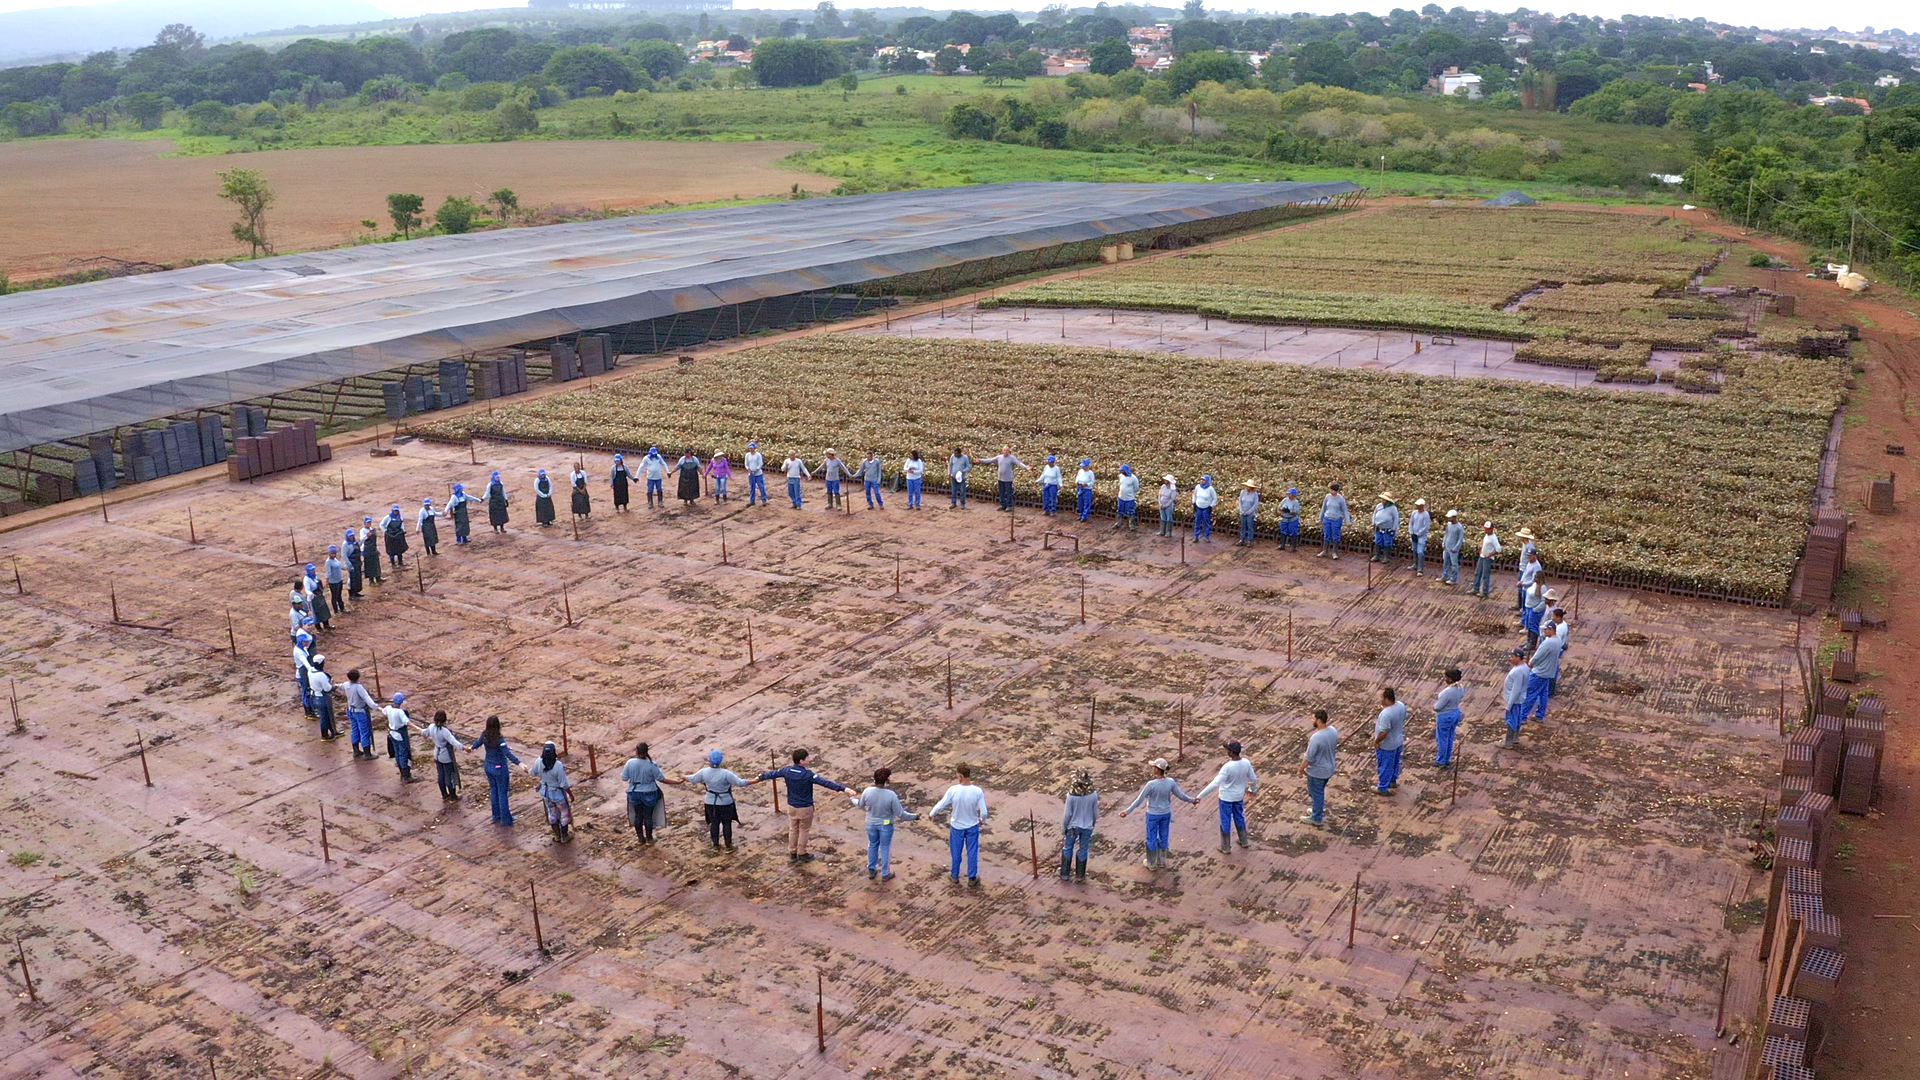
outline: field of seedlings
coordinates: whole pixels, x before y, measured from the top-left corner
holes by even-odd
[[[1770,602],[1784,599],[1841,376],[1835,361],[1753,361],[1767,389],[1708,398],[1544,389],[1528,385],[1186,358],[1167,362],[1124,351],[828,335],[709,358],[605,385],[428,426],[427,434],[456,440],[478,435],[601,447],[739,448],[758,438],[772,466],[790,451],[816,462],[826,446],[851,456],[877,449],[893,471],[907,450],[919,447],[939,476],[947,447],[962,443],[978,458],[1009,442],[1030,463],[1049,451],[1095,461],[1103,507],[1111,501],[1113,472],[1124,461],[1149,478],[1174,472],[1185,490],[1207,472],[1230,494],[1251,477],[1271,496],[1296,483],[1312,503],[1332,480],[1344,481],[1363,515],[1381,488],[1477,519],[1493,518],[1503,530],[1532,526],[1552,572],[1607,576]],[[980,469],[973,482],[988,491],[994,478]]]

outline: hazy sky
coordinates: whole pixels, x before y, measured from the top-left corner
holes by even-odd
[[[1802,26],[1824,21],[1845,30],[1857,30],[1867,25],[1882,30],[1901,25],[1910,32],[1920,30],[1920,17],[1916,17],[1912,0],[1862,0],[1844,5],[1844,9],[1778,0],[1601,0],[1560,5],[1549,3],[1527,5],[1536,9],[1577,11],[1582,14],[1613,16],[1628,12],[1705,19],[1770,28]],[[1426,0],[1351,0],[1345,3],[1329,3],[1324,0],[1276,0],[1257,6],[1264,11],[1312,11],[1322,13],[1368,9],[1381,16],[1397,6],[1418,7]],[[476,9],[507,4],[477,4],[470,0],[370,0],[378,6],[398,16]],[[34,8],[82,6],[96,0],[0,0],[0,12]],[[981,3],[953,4],[971,10],[1035,9],[1036,2],[1015,3],[1010,0],[987,0]],[[837,6],[844,11],[864,6],[855,0],[838,0]],[[810,6],[802,0],[766,0],[796,7]],[[952,0],[921,0],[931,7]],[[1495,5],[1468,3],[1469,8],[1491,7]],[[1088,0],[1068,0],[1074,7]],[[1163,6],[1173,6],[1168,0],[1159,0]]]

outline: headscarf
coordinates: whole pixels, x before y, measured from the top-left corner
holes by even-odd
[[[464,485],[460,483],[455,483],[452,490],[454,495],[463,497],[465,493]]]
[[[539,469],[537,474],[538,478],[545,479],[548,475],[547,470],[543,468]]]
[[[352,546],[356,541],[356,534],[353,529],[349,528],[345,531],[344,542]]]
[[[363,519],[363,525],[370,526],[374,523],[374,519],[370,516],[365,516]]]
[[[543,767],[547,769],[553,769],[557,760],[557,751],[554,742],[548,741],[543,745],[541,760]]]
[[[1208,475],[1203,475],[1200,480],[1200,486],[1211,486],[1211,477],[1209,473]]]
[[[1069,789],[1070,794],[1078,796],[1094,794],[1095,788],[1089,769],[1082,768],[1076,771]]]
[[[424,498],[423,501],[423,507],[430,508],[433,504],[433,500],[430,498]]]
[[[1124,464],[1120,467],[1119,472],[1123,474],[1131,475],[1132,471],[1130,465]]]
[[[710,751],[708,755],[709,764],[716,767],[722,764],[724,757],[723,753],[719,750],[715,749]]]
[[[650,446],[648,452],[648,456],[654,458],[660,458],[661,456],[657,446]]]
[[[389,518],[391,520],[400,520],[402,511],[400,505],[396,504],[391,507]]]
[[[1057,456],[1052,454],[1048,454],[1045,461],[1049,464],[1054,464],[1057,460]]]
[[[305,573],[308,578],[312,578],[316,572],[316,566],[312,563],[305,564]]]
[[[490,483],[501,483],[501,474],[497,471],[492,471],[490,478]]]

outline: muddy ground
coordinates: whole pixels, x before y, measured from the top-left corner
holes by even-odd
[[[179,488],[0,536],[0,560],[17,559],[26,595],[0,595],[0,671],[16,684],[25,733],[0,736],[2,935],[21,941],[40,1000],[29,1003],[17,960],[1,1045],[17,1075],[202,1076],[337,1075],[1611,1077],[1707,1076],[1733,1059],[1712,1036],[1727,957],[1751,955],[1752,929],[1733,911],[1765,883],[1747,864],[1747,832],[1778,772],[1779,685],[1792,685],[1790,613],[1584,587],[1561,699],[1521,752],[1498,750],[1497,687],[1518,627],[1502,601],[1478,601],[1397,567],[1368,584],[1365,560],[1188,544],[1067,520],[1047,551],[1033,511],[1008,521],[988,505],[828,513],[815,486],[805,510],[709,504],[614,517],[602,485],[581,532],[531,527],[530,470],[568,464],[563,452],[483,443],[475,450],[411,443],[392,459],[344,453],[336,468]],[[283,600],[293,568],[362,515],[483,480],[495,468],[519,490],[513,527],[391,575],[320,642],[336,674],[357,664],[424,717],[443,707],[469,736],[494,712],[523,756],[565,729],[579,792],[577,838],[553,843],[522,775],[511,829],[490,825],[478,759],[463,760],[460,801],[320,740],[292,703]],[[672,789],[665,841],[642,850],[625,827],[616,770],[637,738],[670,770],[691,771],[716,746],[744,771],[804,745],[823,774],[852,782],[885,763],[910,807],[924,812],[967,760],[992,800],[978,891],[947,884],[944,827],[923,822],[900,830],[894,882],[867,881],[859,815],[830,798],[821,807],[814,864],[791,865],[768,785],[749,789],[739,851],[709,854],[692,797]],[[1141,818],[1119,819],[1155,755],[1178,756],[1184,714],[1185,755],[1175,772],[1195,792],[1237,736],[1262,773],[1250,850],[1216,854],[1213,804],[1175,814],[1173,869],[1156,877],[1141,865]],[[1414,704],[1405,778],[1396,797],[1374,796],[1361,734],[1383,680]],[[1096,771],[1103,816],[1087,884],[1056,879],[1061,791],[1076,766]],[[1316,705],[1347,731],[1329,831],[1309,829],[1296,764]],[[1459,786],[1431,765],[1431,698],[1454,663],[1470,685]],[[815,979],[823,989],[826,1053],[815,1048]],[[549,955],[535,945],[531,883]],[[1357,874],[1356,945],[1346,943]],[[134,734],[148,739],[146,788]],[[605,776],[586,780],[588,744]]]

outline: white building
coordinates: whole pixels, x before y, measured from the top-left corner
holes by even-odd
[[[1898,76],[1887,74],[1878,77],[1875,83],[1876,87],[1892,87],[1901,85],[1901,80]]]
[[[1439,90],[1442,95],[1451,97],[1464,88],[1467,98],[1478,100],[1481,96],[1481,78],[1478,74],[1450,71],[1439,78]]]

